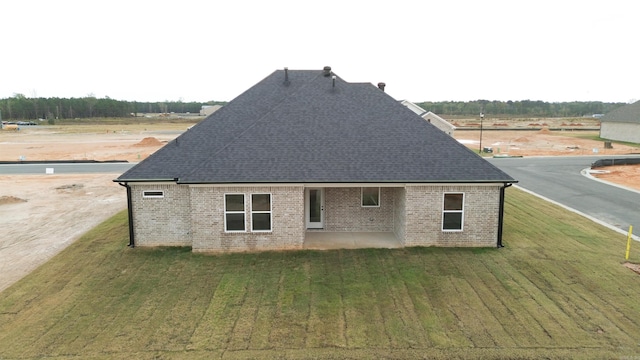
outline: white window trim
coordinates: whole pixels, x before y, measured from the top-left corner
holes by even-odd
[[[465,216],[464,212],[465,206],[466,194],[463,192],[444,192],[442,199],[442,217],[441,230],[444,232],[464,232],[464,220]],[[445,197],[449,194],[462,194],[462,210],[445,210]],[[445,213],[461,213],[461,220],[460,229],[444,229],[445,219]]]
[[[143,198],[164,198],[164,191],[162,190],[143,190],[142,194]]]
[[[273,210],[272,212],[273,204],[273,197],[271,193],[252,193],[249,195],[251,199],[250,203],[251,209],[250,214],[251,212],[251,232],[260,233],[269,233],[273,232]],[[253,220],[253,213],[258,214],[270,214],[270,230],[254,230],[253,225],[254,227]],[[253,202],[252,195],[269,195],[269,203],[270,207],[268,211],[253,211]]]
[[[246,194],[242,193],[226,193],[223,195],[224,223],[224,233],[246,233],[247,231],[246,202]],[[227,225],[227,214],[238,214],[241,213],[244,215],[244,230],[228,230]],[[226,202],[226,195],[243,195],[243,211],[227,211]]]
[[[366,187],[361,187],[361,207],[366,208],[378,208],[380,207],[381,199],[381,192],[380,187],[377,187],[378,191],[378,204],[376,205],[364,205],[364,189],[367,188],[377,188],[374,186],[370,186]]]

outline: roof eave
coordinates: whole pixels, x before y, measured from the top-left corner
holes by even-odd
[[[223,185],[246,184],[304,184],[308,183],[319,184],[339,184],[370,183],[403,184],[478,184],[501,183],[518,183],[518,181],[513,179],[494,179],[490,180],[411,180],[407,181],[397,180],[373,180],[351,181],[334,181],[324,180],[318,181],[314,180],[268,181],[186,181],[176,181],[177,184],[184,185],[196,185],[219,184]]]
[[[120,178],[112,180],[113,182],[124,183],[145,182],[174,182],[178,183],[178,178],[166,179],[127,179]]]

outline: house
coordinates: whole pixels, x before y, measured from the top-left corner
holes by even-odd
[[[640,100],[631,104],[626,105],[616,109],[606,114],[600,118],[601,123],[600,132],[600,137],[606,139],[629,142],[636,143],[640,143]]]
[[[421,117],[435,126],[444,132],[453,137],[456,127],[441,117],[431,111],[427,111],[418,105],[407,100],[402,100],[401,104],[405,106]]]
[[[131,246],[190,246],[194,252],[219,252],[303,249],[307,237],[319,234],[343,233],[388,234],[404,246],[447,246],[486,247],[501,246],[504,192],[515,180],[477,155],[370,83],[348,83],[326,67],[322,70],[277,70],[214,113],[114,180],[127,189]]]
[[[223,106],[219,105],[203,105],[199,113],[200,116],[208,116],[212,114],[216,111],[220,109]]]

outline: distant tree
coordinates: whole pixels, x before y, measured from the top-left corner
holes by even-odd
[[[87,104],[89,112],[88,117],[92,117],[93,115],[93,109],[97,102],[97,100],[93,93],[89,93],[85,99],[85,101]]]

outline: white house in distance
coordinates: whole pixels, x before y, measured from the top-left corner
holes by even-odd
[[[201,107],[200,114],[202,116],[208,116],[212,114],[216,111],[220,109],[223,106],[219,105],[204,105]]]
[[[640,101],[638,101],[633,103],[616,109],[606,114],[601,118],[600,137],[606,139],[636,143],[640,143]]]
[[[453,137],[454,132],[456,127],[441,117],[434,113],[430,111],[426,111],[419,106],[407,100],[402,100],[401,104],[405,106],[421,117],[435,126],[447,134]]]

